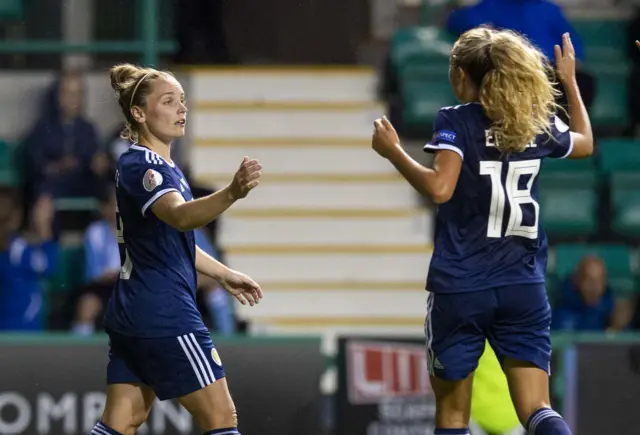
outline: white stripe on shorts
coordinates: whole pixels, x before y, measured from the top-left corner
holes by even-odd
[[[433,351],[431,347],[433,338],[432,321],[432,311],[434,303],[435,294],[429,291],[427,301],[425,327],[425,332],[427,352],[427,366],[429,374],[433,376],[434,374],[434,369],[433,365],[435,357]]]
[[[188,334],[183,336],[192,356],[197,363],[206,386],[214,382],[215,378],[214,380],[207,372],[206,365],[208,368],[209,365],[200,348],[195,338],[191,339],[192,334]]]
[[[210,364],[203,351],[201,347],[197,341],[193,333],[189,333],[189,337],[193,343],[201,357],[207,369],[208,374],[211,380],[211,383],[215,382],[216,379]]]
[[[202,366],[202,365],[197,357],[193,355],[190,349],[191,345],[186,336],[182,336],[177,338],[179,343],[188,359],[200,384],[200,387],[203,388],[210,384],[209,379],[204,379],[201,371],[199,370],[198,365]]]
[[[107,431],[101,423],[102,422],[97,422],[97,423],[94,427],[91,432],[92,435],[109,435],[108,431]]]

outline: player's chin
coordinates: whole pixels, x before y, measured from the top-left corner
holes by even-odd
[[[171,135],[175,138],[177,138],[185,136],[186,132],[186,129],[184,125],[180,125],[178,124],[172,129],[172,133]]]

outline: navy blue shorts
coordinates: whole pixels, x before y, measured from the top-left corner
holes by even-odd
[[[429,372],[439,378],[452,381],[464,379],[476,369],[487,339],[501,362],[506,356],[521,361],[530,362],[548,373],[550,369],[551,347],[550,336],[551,312],[544,283],[526,285],[506,286],[488,290],[464,293],[429,293],[427,304],[427,316],[425,324]]]
[[[109,337],[109,362],[107,368],[107,384],[130,383],[142,383],[151,387],[160,401],[180,397],[203,388],[225,376],[221,360],[207,331],[199,331],[172,338],[139,338],[126,336],[107,330]]]

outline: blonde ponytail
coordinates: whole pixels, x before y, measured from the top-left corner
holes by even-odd
[[[465,65],[470,65],[479,62],[468,58],[474,56],[486,56],[491,65],[480,80],[479,87],[479,100],[485,113],[492,123],[491,128],[497,149],[506,154],[523,151],[539,134],[550,133],[550,121],[557,108],[555,101],[558,92],[551,81],[551,67],[545,62],[543,54],[523,37],[511,31],[498,31],[481,28],[464,33],[456,44],[458,48],[458,55]],[[477,49],[477,45],[482,45],[481,49]]]

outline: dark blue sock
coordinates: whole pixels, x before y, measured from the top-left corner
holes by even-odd
[[[216,429],[205,433],[202,435],[240,435],[240,433],[237,428],[233,427],[232,428]]]
[[[436,428],[434,432],[434,435],[469,435],[470,433],[468,428],[447,429],[437,428]]]
[[[526,427],[529,435],[572,435],[571,431],[564,419],[555,411],[549,408],[541,408],[534,412],[529,418]]]
[[[122,435],[121,433],[116,431],[108,426],[104,423],[100,421],[98,421],[94,427],[91,432],[91,435]]]

